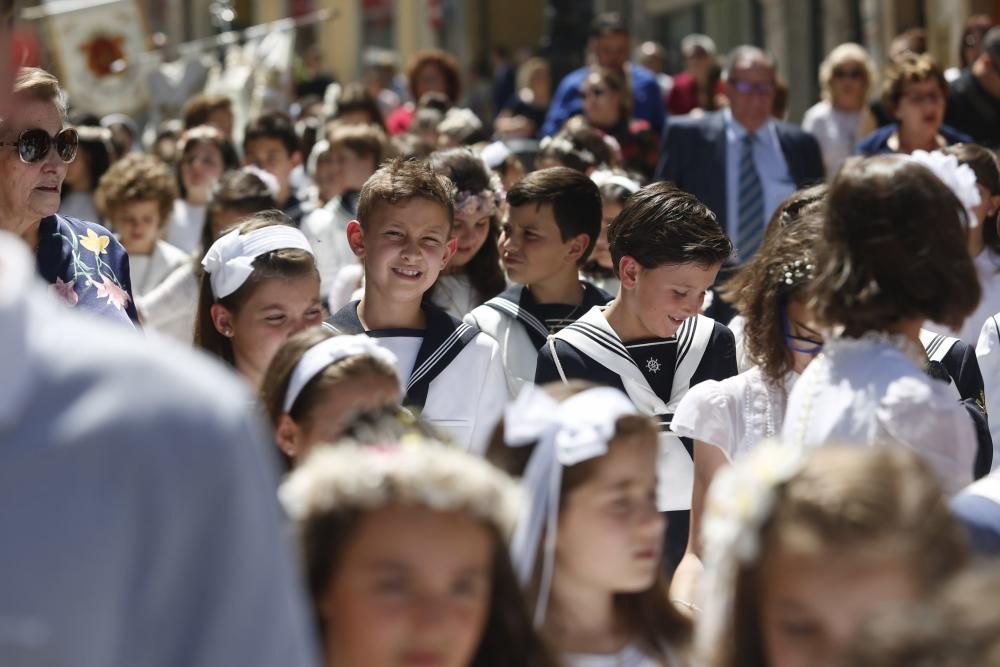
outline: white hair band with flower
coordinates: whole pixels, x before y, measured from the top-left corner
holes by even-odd
[[[968,218],[967,222],[970,227],[977,227],[979,222],[974,210],[981,202],[981,196],[978,189],[975,172],[968,165],[959,163],[958,159],[952,155],[946,155],[939,151],[930,152],[918,150],[912,153],[908,158],[921,164],[927,168],[945,185],[951,190],[962,204],[966,212]]]
[[[395,369],[398,360],[391,351],[381,345],[374,339],[364,334],[355,335],[338,335],[323,340],[309,348],[302,356],[292,371],[282,407],[282,412],[289,412],[303,389],[311,380],[328,367],[347,358],[366,356],[381,360]]]
[[[498,182],[495,188],[488,188],[479,192],[461,191],[456,195],[455,216],[461,220],[473,222],[496,213],[505,200],[506,194]]]
[[[504,443],[513,448],[537,443],[522,476],[522,485],[529,495],[530,511],[522,515],[515,530],[511,550],[515,569],[523,584],[530,582],[544,534],[542,571],[534,617],[535,627],[540,627],[545,619],[553,573],[563,468],[607,454],[609,441],[614,437],[617,420],[622,416],[639,414],[637,409],[623,392],[609,387],[600,387],[586,390],[559,403],[535,385],[528,385],[506,409],[504,420]]]
[[[281,224],[264,227],[243,234],[237,229],[226,234],[215,241],[204,256],[202,266],[209,276],[213,295],[217,298],[224,298],[239,289],[253,273],[253,263],[256,258],[269,252],[284,249],[297,249],[314,254],[309,242],[301,231],[290,226]]]
[[[598,187],[602,187],[606,185],[615,185],[620,187],[630,194],[637,192],[641,187],[638,182],[624,175],[618,174],[608,170],[600,169],[594,171],[591,175],[591,179]]]

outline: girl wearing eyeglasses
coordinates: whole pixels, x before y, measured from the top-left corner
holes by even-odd
[[[732,461],[741,459],[763,440],[778,435],[782,426],[788,394],[802,372],[822,349],[824,340],[806,304],[806,293],[814,272],[813,249],[820,235],[821,219],[815,206],[787,214],[797,218],[793,224],[782,224],[780,218],[798,201],[794,196],[778,209],[760,248],[739,275],[736,305],[744,319],[743,339],[751,369],[722,381],[707,381],[692,387],[680,402],[671,424],[671,431],[694,440],[695,479],[692,496],[691,526],[687,550],[675,573],[671,587],[671,596],[682,610],[689,610],[702,571],[701,519],[706,491],[718,470]]]
[[[838,170],[845,159],[852,154],[858,141],[876,128],[875,118],[867,106],[867,98],[875,76],[874,64],[864,48],[854,43],[844,43],[833,49],[819,67],[819,79],[823,99],[807,111],[802,122],[803,129],[814,135],[821,149],[826,173],[831,176]]]
[[[0,124],[0,229],[18,235],[35,251],[39,272],[52,286],[53,293],[66,305],[84,309],[124,322],[138,322],[132,295],[126,251],[108,230],[95,223],[57,215],[61,199],[60,193],[67,171],[67,166],[76,156],[79,140],[76,130],[63,127],[66,119],[65,95],[55,77],[39,68],[22,68],[16,75],[11,106]]]

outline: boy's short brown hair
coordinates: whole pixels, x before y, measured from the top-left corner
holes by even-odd
[[[229,97],[221,95],[198,95],[189,99],[182,111],[184,130],[207,124],[212,114],[218,111],[224,111],[233,114],[232,101]]]
[[[706,267],[724,262],[732,256],[733,246],[717,221],[714,213],[693,195],[679,189],[670,182],[658,182],[642,188],[628,198],[620,214],[608,225],[608,244],[617,277],[620,261],[624,256],[631,256],[645,269],[654,269],[664,265],[695,263]]]
[[[376,125],[348,124],[334,122],[328,128],[326,137],[331,151],[342,147],[351,151],[360,157],[372,157],[376,168],[385,160],[395,156],[395,151],[388,137],[382,128]]]
[[[174,175],[170,168],[160,159],[150,155],[131,154],[113,164],[100,180],[95,195],[95,203],[102,216],[109,219],[121,206],[144,201],[153,201],[157,203],[161,227],[168,223],[178,191]]]
[[[447,213],[449,233],[454,219],[454,201],[455,189],[450,179],[433,171],[427,162],[423,161],[396,158],[384,164],[367,180],[362,189],[358,200],[357,218],[363,228],[367,228],[380,206],[385,204],[394,205],[402,204],[414,199],[421,199],[441,205]]]
[[[592,252],[600,233],[602,218],[602,202],[599,188],[589,177],[579,171],[566,167],[552,167],[530,173],[511,188],[507,195],[507,202],[512,207],[550,205],[563,242],[581,234],[588,234],[589,241],[585,251],[577,263],[583,264]]]

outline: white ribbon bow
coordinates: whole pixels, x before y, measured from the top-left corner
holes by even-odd
[[[979,192],[975,173],[969,165],[960,163],[955,155],[947,155],[939,151],[927,152],[920,149],[910,154],[907,158],[925,166],[944,184],[951,190],[962,204],[967,214],[967,223],[969,227],[977,227],[979,222],[974,210],[981,202],[981,196]]]
[[[209,274],[213,295],[217,298],[224,298],[239,289],[253,273],[253,262],[257,257],[272,251],[282,249],[301,249],[313,255],[312,248],[302,232],[287,225],[272,225],[240,235],[239,229],[230,232],[221,237],[212,244],[201,262],[205,272]]]
[[[323,340],[307,350],[293,369],[285,396],[282,411],[288,414],[302,390],[313,378],[329,366],[347,358],[359,356],[368,356],[382,361],[395,369],[398,361],[395,355],[366,334],[338,335]]]
[[[607,454],[609,441],[614,437],[617,420],[623,416],[640,414],[626,395],[616,389],[605,387],[589,389],[559,403],[535,385],[528,385],[505,410],[504,439],[507,446],[518,447],[537,443],[522,477],[522,484],[531,499],[529,512],[519,520],[512,540],[511,551],[515,569],[523,584],[527,584],[532,574],[544,530],[545,534],[543,565],[534,618],[535,627],[540,627],[544,621],[552,580],[563,468]]]

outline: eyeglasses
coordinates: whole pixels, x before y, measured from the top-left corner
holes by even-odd
[[[36,163],[44,160],[54,145],[57,154],[64,163],[71,163],[76,158],[79,142],[79,134],[74,128],[65,128],[52,137],[44,129],[36,128],[22,131],[19,135],[16,142],[0,142],[0,146],[16,147],[21,161],[28,164]]]
[[[585,99],[589,97],[593,97],[598,98],[602,97],[607,91],[603,88],[595,87],[581,90],[581,97]]]
[[[903,97],[913,104],[916,105],[921,105],[927,102],[934,104],[941,103],[944,99],[943,95],[939,90],[934,92],[922,93],[911,92],[904,94]]]
[[[799,336],[791,333],[791,324],[786,310],[783,309],[782,318],[783,330],[787,346],[791,351],[804,354],[815,355],[822,351],[824,342],[819,339]]]
[[[771,83],[753,83],[736,80],[730,80],[729,82],[736,92],[742,95],[768,96],[774,93],[774,85]]]
[[[833,70],[832,75],[833,79],[839,79],[862,80],[866,78],[866,73],[864,69],[858,67],[848,68],[842,68],[838,67]]]

